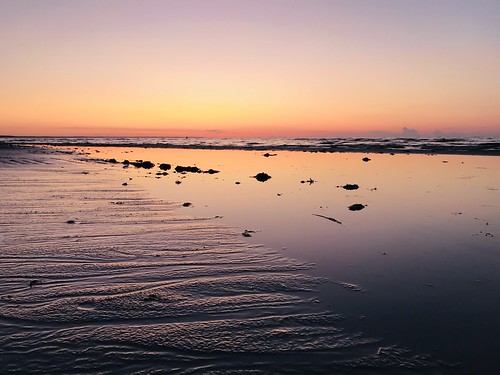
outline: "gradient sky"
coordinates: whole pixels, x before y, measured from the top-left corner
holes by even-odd
[[[0,0],[0,134],[27,135],[153,135],[176,136],[259,136],[280,135],[303,136],[353,134],[374,131],[400,132],[405,125],[422,133],[438,131],[452,133],[500,134],[500,0],[422,0],[225,0],[81,0]]]

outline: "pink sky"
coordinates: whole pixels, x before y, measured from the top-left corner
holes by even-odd
[[[439,130],[452,133],[500,134],[500,2],[445,0],[428,2],[416,1],[287,1],[283,0],[229,1],[129,1],[24,1],[8,0],[0,2],[0,134],[31,135],[280,136],[348,135],[377,131],[397,133],[405,126],[426,134]]]

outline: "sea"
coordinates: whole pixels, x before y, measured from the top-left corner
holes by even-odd
[[[213,138],[191,137],[40,137],[0,137],[0,141],[5,141],[17,144],[42,144],[58,146],[109,146],[132,147],[205,149],[266,150],[278,150],[320,152],[377,152],[466,154],[500,155],[500,138],[496,137],[431,138],[285,138],[281,137],[265,138]]]

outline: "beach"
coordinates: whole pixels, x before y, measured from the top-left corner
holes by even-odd
[[[497,302],[500,228],[498,156],[347,153],[315,153],[280,151],[195,150],[118,147],[0,148],[1,233],[0,356],[7,372],[58,373],[253,373],[343,373],[356,374],[425,373],[434,374],[487,372],[495,368],[495,341],[500,329],[496,321],[500,306]],[[196,166],[200,172],[177,172],[176,166]],[[132,165],[137,160],[153,162],[153,168]],[[254,178],[261,172],[272,177],[263,183]]]

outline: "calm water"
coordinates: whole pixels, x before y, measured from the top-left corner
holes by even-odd
[[[103,158],[150,160],[154,162],[220,170],[219,174],[173,173],[158,177],[156,168],[150,171],[130,167],[123,170],[124,179],[132,177],[130,184],[144,186],[159,198],[193,204],[181,210],[187,215],[206,216],[237,227],[239,231],[256,231],[246,240],[279,250],[288,257],[315,263],[312,274],[329,278],[333,282],[321,286],[321,300],[334,311],[350,315],[347,323],[352,328],[422,352],[434,354],[448,362],[462,362],[462,371],[492,371],[497,367],[496,344],[500,331],[500,301],[497,297],[500,290],[500,158],[492,156],[333,153],[324,154],[278,151],[275,156],[265,157],[259,151],[228,151],[101,148],[99,154],[89,149],[81,150]],[[266,182],[259,182],[252,177],[264,171],[273,177]],[[357,203],[366,205],[362,211],[350,211],[347,207]],[[359,184],[358,190],[347,190],[341,187],[347,184]],[[315,215],[321,215],[336,219],[340,224]],[[365,155],[372,160],[363,163]],[[122,165],[108,167],[122,169]]]

